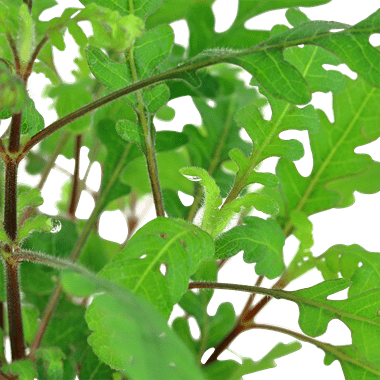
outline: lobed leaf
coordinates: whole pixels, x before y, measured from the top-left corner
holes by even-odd
[[[246,263],[256,263],[255,270],[258,275],[264,275],[270,279],[272,279],[280,275],[284,269],[283,252],[283,247],[285,243],[285,239],[280,227],[273,219],[264,220],[257,217],[245,217],[242,222],[245,224],[234,227],[218,237],[215,242],[215,258],[222,259],[228,258],[239,253],[242,249],[244,252],[243,258]]]
[[[211,237],[206,233],[195,226],[187,223],[182,220],[174,220],[166,218],[156,218],[138,230],[120,253],[113,258],[111,262],[104,267],[100,273],[102,277],[113,280],[120,285],[146,298],[165,316],[169,315],[173,306],[187,289],[189,278],[204,260],[212,258],[214,254],[214,246]],[[164,263],[167,273],[162,274],[159,267]]]
[[[35,368],[35,364],[29,360],[18,360],[13,362],[2,367],[1,370],[4,372],[11,372],[11,373],[19,376],[19,380],[34,380],[37,376],[37,372]]]

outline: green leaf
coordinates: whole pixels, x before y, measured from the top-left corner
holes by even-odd
[[[62,35],[56,30],[52,30],[50,33],[50,38],[52,45],[56,47],[58,50],[63,51],[65,50],[66,46]]]
[[[27,219],[23,225],[19,230],[17,236],[19,241],[20,241],[25,238],[33,231],[49,232],[53,229],[53,224],[51,218],[50,218],[45,215],[41,214],[42,215],[37,215],[36,217],[29,219]]]
[[[44,201],[41,195],[41,191],[37,188],[30,189],[29,192],[25,191],[20,191],[19,187],[18,200],[17,198],[18,204],[18,212],[20,213],[24,208],[29,206],[32,207],[37,207],[42,205]]]
[[[348,296],[353,296],[374,288],[380,288],[380,254],[376,252],[369,252],[357,244],[348,246],[342,245],[336,245],[328,249],[324,254],[319,257],[317,267],[322,273],[325,279],[337,277],[339,272],[343,278],[349,279],[353,282],[348,291]]]
[[[205,209],[202,221],[202,229],[209,233],[214,237],[220,234],[224,229],[234,214],[240,212],[242,207],[249,208],[247,207],[253,206],[260,211],[271,214],[275,214],[278,210],[276,203],[269,197],[261,194],[253,193],[248,194],[241,198],[236,199],[220,208],[222,201],[220,194],[220,190],[216,184],[215,181],[204,169],[195,167],[185,167],[180,170],[181,173],[189,179],[193,181],[200,181],[200,184],[204,186],[205,190]]]
[[[31,305],[23,305],[22,310],[22,316],[24,332],[25,342],[30,345],[33,341],[35,334],[37,331],[39,323],[38,321],[39,315],[39,311],[35,306]]]
[[[157,154],[157,164],[159,172],[160,183],[162,189],[172,189],[183,192],[187,194],[192,194],[193,190],[193,185],[180,174],[180,169],[188,164],[188,160],[184,152],[169,151],[165,152],[161,152]],[[120,177],[121,181],[126,184],[133,187],[140,195],[146,194],[151,192],[151,187],[144,157],[138,157],[127,165]]]
[[[76,272],[69,270],[62,270],[61,276],[62,286],[66,293],[70,295],[75,295],[79,297],[88,297],[99,291],[99,287],[92,281]]]
[[[91,94],[87,88],[88,83],[85,79],[74,83],[62,83],[54,87],[48,85],[45,89],[45,95],[53,99],[54,100],[53,105],[59,117],[63,117],[89,103],[93,100]],[[88,128],[91,122],[91,116],[87,114],[82,117],[73,121],[65,127],[66,129],[76,134],[81,134]]]
[[[175,380],[182,379],[191,380],[195,379],[200,380],[204,379],[190,352],[179,338],[168,327],[165,319],[152,309],[149,304],[135,295],[127,295],[130,300],[126,303],[107,295],[97,296],[88,308],[86,314],[86,321],[93,332],[87,340],[98,357],[113,368],[120,371],[132,379],[149,380],[153,379],[162,380]],[[133,342],[133,344],[124,344],[127,342]]]
[[[70,24],[69,22],[68,29],[69,33],[71,34],[77,44],[78,45],[82,47],[86,47],[88,43],[88,40],[86,35],[83,31],[81,27],[79,27],[77,23],[73,22],[71,22]]]
[[[167,106],[163,106],[157,113],[156,116],[159,120],[166,121],[171,121],[174,119],[175,115],[175,110],[171,107]]]
[[[108,365],[103,363],[94,353],[90,347],[87,347],[83,358],[80,363],[79,379],[84,379],[82,380],[91,379],[111,379],[112,374],[114,372]]]
[[[214,254],[214,246],[211,237],[206,233],[195,226],[187,223],[182,220],[174,220],[166,218],[156,218],[137,231],[121,252],[113,258],[111,262],[105,266],[99,274],[104,278],[111,279],[120,285],[146,298],[163,314],[168,317],[173,306],[180,298],[187,289],[190,275],[195,272],[203,260],[212,258]],[[164,276],[160,271],[161,264],[166,266],[167,272]]]
[[[264,220],[257,217],[247,217],[243,219],[244,225],[234,227],[218,237],[215,243],[215,258],[222,259],[230,257],[243,250],[244,252],[243,258],[246,263],[256,263],[255,270],[258,275],[266,275],[269,279],[273,279],[281,274],[284,268],[283,253],[283,247],[285,243],[285,239],[281,229],[275,221],[271,219]]]
[[[167,25],[161,25],[153,29],[149,30],[140,38],[136,42],[134,49],[134,58],[136,66],[137,74],[140,80],[149,77],[155,67],[168,57],[171,50],[171,47],[174,42],[174,33],[172,28]]]
[[[133,0],[131,1],[115,0],[110,3],[108,0],[80,0],[81,3],[86,6],[94,3],[100,6],[109,8],[109,9],[118,11],[122,15],[127,15],[131,13],[139,17],[144,18],[151,13],[162,4],[162,0],[148,0],[150,1],[142,0]],[[131,3],[133,5],[133,9],[130,8]]]
[[[313,157],[313,168],[311,174],[307,177],[302,177],[295,168],[294,164],[284,159],[280,159],[275,172],[281,181],[279,189],[286,206],[287,214],[287,223],[285,227],[287,234],[291,227],[290,214],[293,210],[302,212],[309,215],[335,207],[347,207],[354,203],[354,191],[372,193],[380,190],[380,181],[374,176],[379,173],[380,165],[372,160],[369,155],[355,153],[354,149],[359,146],[364,145],[380,137],[378,122],[380,115],[377,105],[380,99],[380,91],[358,78],[355,82],[347,78],[347,87],[342,93],[333,96],[333,107],[335,115],[335,123],[330,123],[322,111],[317,111],[321,122],[321,129],[316,133],[310,135],[310,141]],[[351,162],[347,167],[346,162]]]
[[[111,202],[116,199],[126,195],[130,192],[130,187],[120,182],[119,178],[119,173],[115,176],[114,174],[115,168],[119,165],[125,166],[129,159],[132,159],[138,155],[138,147],[128,146],[117,133],[115,129],[115,121],[108,119],[100,119],[95,125],[97,135],[101,141],[106,147],[107,153],[101,187],[101,192],[105,193],[102,208],[103,209]],[[128,149],[127,155],[123,159],[123,154]],[[109,185],[112,187],[105,192]],[[134,147],[136,151],[132,151]]]
[[[22,114],[21,127],[21,133],[26,134],[32,136],[37,133],[44,128],[44,120],[41,114],[36,110],[34,102],[31,98],[28,98],[27,102]]]
[[[184,206],[179,197],[177,191],[170,189],[163,189],[162,191],[164,206],[165,211],[168,216],[172,218],[177,218],[186,219],[186,216],[190,207],[188,206]]]
[[[176,149],[188,143],[188,137],[184,133],[173,131],[167,130],[169,131],[157,131],[155,139],[155,146],[156,152],[162,152]]]
[[[276,367],[275,359],[277,359],[297,351],[301,348],[301,344],[296,341],[287,344],[279,343],[260,360],[256,361],[246,358],[242,358],[242,364],[232,360],[221,361],[217,361],[205,367],[204,371],[209,380],[218,380],[222,376],[229,380],[240,380],[245,375]]]
[[[380,360],[378,354],[380,347],[380,342],[372,337],[380,335],[380,318],[378,311],[380,308],[380,288],[370,290],[343,300],[337,301],[327,300],[326,297],[346,288],[351,283],[344,279],[325,281],[310,288],[299,290],[294,292],[290,292],[295,298],[292,300],[297,303],[300,311],[299,324],[304,333],[313,337],[321,335],[326,332],[327,325],[333,318],[338,318],[350,328],[351,332],[353,345],[356,350],[361,361],[380,368]]]
[[[146,151],[144,135],[143,131],[141,126],[132,122],[128,120],[119,120],[116,125],[116,130],[119,135],[126,141],[135,142],[144,153]]]
[[[60,349],[56,348],[41,348],[37,350],[37,357],[41,358],[43,362],[43,366],[46,374],[47,375],[46,379],[53,380],[63,380],[63,363],[62,359],[66,359],[66,356]]]
[[[17,360],[10,364],[5,365],[0,369],[4,372],[8,372],[9,370],[12,374],[19,375],[19,380],[34,380],[37,376],[37,372],[35,368],[35,364],[32,362],[28,360]]]
[[[297,8],[291,8],[287,10],[285,15],[288,21],[292,26],[296,26],[305,22],[309,22],[310,20],[304,13]]]

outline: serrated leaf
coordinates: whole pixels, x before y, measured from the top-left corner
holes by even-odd
[[[218,237],[215,242],[215,258],[222,259],[230,257],[236,254],[242,250],[244,250],[243,260],[247,263],[256,263],[255,270],[258,275],[264,275],[270,279],[272,279],[280,275],[284,269],[283,252],[283,247],[285,243],[285,239],[281,229],[275,221],[271,219],[264,220],[257,217],[247,217],[243,219],[244,225],[236,226],[226,232]]]
[[[41,195],[41,191],[37,188],[32,188],[29,192],[25,191],[20,191],[18,195],[18,212],[22,211],[24,208],[29,206],[33,207],[37,207],[42,205],[44,201],[44,200]]]
[[[122,286],[145,297],[165,316],[169,316],[173,306],[187,289],[190,275],[195,272],[203,260],[212,258],[214,254],[214,247],[212,239],[209,235],[195,226],[187,223],[182,220],[174,220],[166,218],[157,218],[148,223],[139,230],[135,234],[120,253],[114,257],[110,263],[105,266],[99,274],[104,278],[111,279]],[[160,271],[160,264],[167,266],[167,272],[164,276]]]
[[[92,281],[76,272],[69,270],[62,270],[61,276],[62,286],[66,293],[80,297],[88,297],[92,295],[100,290],[98,286]]]
[[[45,215],[41,214],[33,218],[27,219],[23,225],[20,228],[17,236],[19,240],[21,240],[28,236],[30,233],[34,231],[49,232],[52,230],[53,226],[51,218],[50,218]]]
[[[104,363],[96,356],[91,348],[87,347],[83,357],[80,362],[79,379],[111,379],[112,373],[115,373],[108,365]]]

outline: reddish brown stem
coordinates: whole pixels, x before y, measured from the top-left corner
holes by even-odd
[[[20,131],[21,125],[21,113],[18,113],[13,115],[11,125],[10,137],[9,144],[9,152],[11,153],[15,153],[19,151],[20,147],[20,137],[21,129]]]
[[[82,143],[82,135],[78,135],[76,138],[75,155],[75,167],[74,171],[73,180],[71,200],[69,208],[69,214],[72,219],[76,218],[75,217],[75,214],[79,199],[80,193],[80,181],[79,177],[80,159],[80,151]]]
[[[25,83],[29,77],[32,71],[34,63],[39,53],[44,45],[48,40],[48,37],[44,37],[36,47],[33,53],[29,62],[26,70],[23,76],[23,79]]]
[[[11,345],[12,361],[24,359],[25,357],[25,349],[23,327],[22,321],[20,291],[19,286],[18,264],[14,265],[7,262],[6,263],[7,291],[7,298],[9,330],[10,341]]]
[[[8,237],[12,242],[16,241],[17,235],[17,164],[14,160],[10,160],[12,161],[6,162],[5,187],[5,196],[4,219],[4,229]]]

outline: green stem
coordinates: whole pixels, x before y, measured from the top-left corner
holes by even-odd
[[[143,101],[142,90],[137,91],[137,96],[139,112],[139,116],[144,135],[146,152],[145,153],[147,165],[152,191],[155,206],[157,217],[165,217],[165,214],[161,189],[158,174],[158,170],[155,149],[154,145],[154,141],[147,118],[145,112]],[[133,53],[134,53],[134,49],[132,47],[129,52],[129,62],[132,74],[132,78],[134,82],[138,82],[137,72],[136,70]]]
[[[82,135],[78,135],[77,137],[76,135],[75,154],[75,165],[73,179],[71,199],[69,207],[69,216],[73,219],[75,219],[75,214],[79,200],[80,194],[80,181],[79,177],[80,157],[80,151],[82,144]]]

